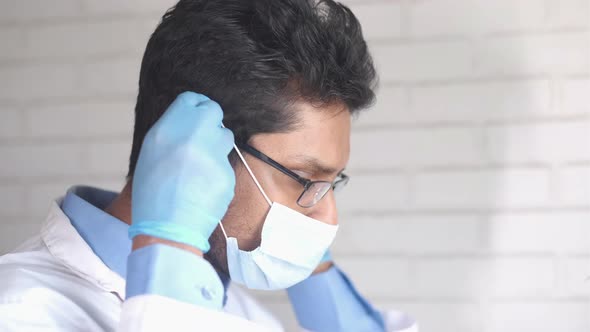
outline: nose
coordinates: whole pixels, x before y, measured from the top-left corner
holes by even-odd
[[[308,216],[315,219],[331,225],[338,225],[338,219],[336,203],[334,192],[333,190],[330,190],[311,210]]]

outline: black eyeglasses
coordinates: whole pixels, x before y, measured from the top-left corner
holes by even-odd
[[[349,177],[343,173],[338,174],[337,178],[333,182],[325,181],[313,181],[302,177],[297,174],[248,144],[236,144],[240,149],[275,168],[293,179],[305,187],[297,201],[298,205],[305,208],[310,208],[319,202],[328,192],[331,189],[338,191],[348,183]]]

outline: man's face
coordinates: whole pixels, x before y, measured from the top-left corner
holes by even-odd
[[[307,179],[333,181],[344,168],[349,159],[351,115],[349,111],[341,105],[330,106],[317,109],[307,103],[301,103],[294,106],[298,111],[299,122],[295,129],[287,133],[258,134],[252,137],[249,144],[287,168]],[[235,195],[222,222],[228,236],[237,238],[240,250],[251,251],[260,244],[262,226],[270,207],[239,158],[235,164],[236,182]],[[304,188],[295,180],[271,166],[243,151],[243,156],[271,201],[280,203],[312,218],[331,224],[338,224],[334,193],[331,189],[323,199],[311,208],[302,208],[296,202]],[[226,241],[219,225],[210,239],[211,250],[206,257],[218,268],[227,273]]]

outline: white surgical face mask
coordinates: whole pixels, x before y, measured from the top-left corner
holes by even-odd
[[[239,250],[238,241],[235,237],[228,237],[220,221],[220,225],[226,239],[228,266],[231,280],[243,285],[251,289],[268,290],[285,289],[309,277],[320,262],[322,257],[333,241],[339,225],[331,225],[309,217],[276,202],[271,202],[251,170],[240,151],[235,147],[237,153],[270,207],[265,219],[262,229],[260,246],[252,251]]]

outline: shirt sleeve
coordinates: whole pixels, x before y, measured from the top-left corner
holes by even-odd
[[[385,325],[384,320],[380,313],[376,310],[361,296],[347,277],[337,267],[333,266],[328,271],[311,276],[307,279],[289,288],[287,292],[300,325],[307,330],[320,332],[325,331],[385,331]]]
[[[187,251],[163,244],[154,244],[135,250],[129,255],[127,269],[126,294],[127,299],[141,295],[157,295],[209,309],[221,310],[223,305],[224,289],[222,282],[213,267],[203,258]]]

